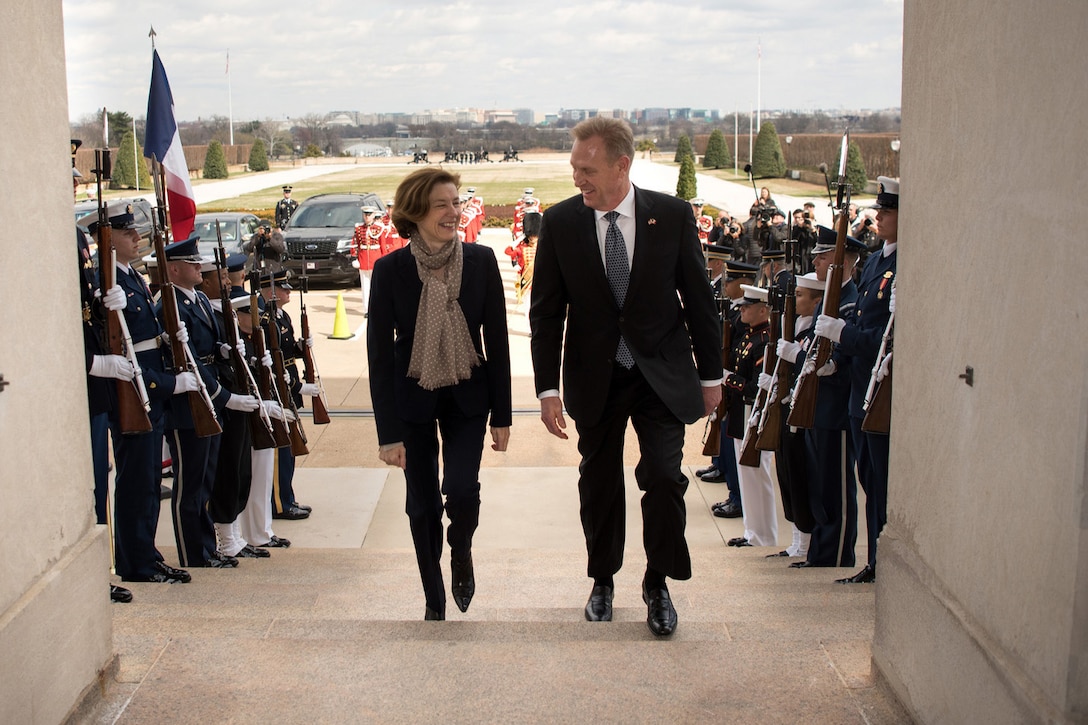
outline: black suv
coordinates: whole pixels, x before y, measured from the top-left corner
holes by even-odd
[[[352,244],[355,227],[363,223],[362,207],[369,205],[384,211],[385,207],[379,196],[373,193],[336,193],[315,195],[302,202],[294,212],[284,232],[287,254],[284,266],[296,276],[306,275],[313,280],[340,283],[359,284],[359,274],[352,264],[353,256]]]
[[[132,265],[140,271],[145,272],[142,258],[151,255],[152,218],[153,208],[151,203],[143,198],[136,198],[107,199],[106,202],[110,216],[115,216],[125,210],[132,212],[141,239],[140,246],[140,259],[136,260]],[[86,231],[92,223],[98,221],[98,207],[96,199],[76,203],[74,207],[75,223]],[[92,256],[97,255],[97,250],[92,242]],[[95,240],[92,234],[91,239]]]

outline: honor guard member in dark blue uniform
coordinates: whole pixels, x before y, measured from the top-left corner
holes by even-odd
[[[201,437],[196,435],[190,408],[184,399],[172,404],[167,426],[170,430],[168,441],[175,472],[175,482],[171,503],[178,554],[182,565],[220,568],[237,566],[237,559],[219,553],[208,502],[213,487],[221,435]],[[187,335],[187,342],[208,395],[218,412],[224,408],[245,412],[256,410],[260,403],[252,396],[233,394],[218,382],[215,365],[223,341],[208,297],[196,288],[202,281],[201,267],[205,260],[198,252],[199,236],[195,234],[189,239],[166,246],[165,257],[177,302],[178,313]]]
[[[809,502],[814,522],[807,559],[797,565],[830,567],[853,566],[855,562],[854,548],[857,536],[858,516],[854,462],[855,458],[853,442],[850,436],[847,409],[850,387],[849,371],[837,364],[828,366],[821,377],[817,395],[813,427],[807,430],[805,436],[810,477]],[[847,236],[838,317],[845,318],[853,315],[857,299],[857,289],[852,280],[852,271],[865,245],[860,241]],[[817,245],[812,249],[815,272],[821,286],[825,285],[828,268],[833,258],[837,233],[833,230],[819,225]],[[804,359],[804,355],[811,347],[816,332],[811,326],[798,338],[803,351],[798,357],[798,370]],[[813,313],[817,318],[822,313],[822,299]],[[786,354],[797,355],[796,349],[789,349]]]
[[[875,233],[883,242],[882,247],[872,252],[864,265],[858,284],[858,300],[854,313],[845,322],[824,316],[817,318],[816,332],[838,343],[837,353],[848,363],[850,380],[849,416],[852,437],[855,445],[859,478],[866,495],[866,509],[868,541],[868,564],[854,576],[838,580],[841,584],[875,582],[877,540],[886,520],[889,445],[889,436],[862,432],[861,427],[864,416],[864,398],[890,313],[889,304],[896,271],[899,182],[888,177],[878,177],[877,215]]]
[[[282,187],[284,197],[277,204],[275,210],[275,221],[280,230],[286,229],[289,220],[297,208],[299,204],[291,198],[292,187],[288,185]]]
[[[312,339],[303,341],[296,340],[292,322],[284,307],[290,299],[290,293],[293,288],[288,281],[287,270],[282,270],[269,277],[262,277],[261,295],[266,302],[275,294],[277,318],[275,322],[279,331],[280,347],[284,360],[284,368],[289,378],[288,385],[289,391],[296,408],[302,408],[303,395],[311,396],[319,394],[318,385],[301,382],[296,360],[302,353],[301,344],[312,346]],[[274,519],[306,519],[312,511],[311,507],[298,503],[293,488],[293,479],[295,468],[295,458],[289,447],[276,448],[276,464],[272,495],[272,514]],[[262,326],[270,323],[269,307],[267,304],[262,311]],[[290,404],[285,399],[284,408],[290,408]]]
[[[736,458],[733,443],[728,433],[729,423],[728,416],[721,424],[721,432],[718,456],[712,460],[712,469],[695,472],[703,480],[709,482],[726,482],[729,493],[727,500],[712,504],[712,512],[715,516],[725,518],[738,518],[743,515],[742,504]],[[746,333],[748,327],[740,320],[740,310],[736,302],[743,297],[742,284],[753,284],[758,271],[758,265],[727,259],[725,266],[723,285],[723,299],[722,315],[729,321],[731,328],[731,339],[734,343]]]
[[[248,258],[246,254],[238,252],[227,256],[226,263],[230,287],[229,291],[231,299],[242,294],[247,294],[244,289],[244,284],[246,277],[246,265]]]
[[[110,428],[116,469],[113,526],[116,573],[125,581],[173,583],[190,581],[190,573],[167,565],[154,545],[159,516],[163,431],[166,403],[177,392],[183,392],[189,382],[167,372],[164,355],[163,331],[156,316],[152,297],[142,274],[131,267],[131,263],[139,259],[140,238],[131,212],[110,217],[113,245],[116,251],[116,284],[126,296],[123,312],[151,405],[149,416],[153,429],[145,433],[122,434],[115,409],[110,412]],[[102,300],[112,306],[112,293],[108,291]]]
[[[97,275],[86,234],[77,226],[76,233],[77,252],[80,268],[80,286],[91,435],[96,523],[100,525],[107,525],[109,463],[108,448],[109,413],[115,402],[115,380],[129,381],[135,377],[135,371],[129,360],[123,356],[109,354],[108,346],[102,338],[103,326],[101,305],[106,304],[110,309],[121,310],[126,302],[124,293],[118,286],[108,292],[106,301],[96,300]],[[131,590],[110,584],[111,601],[126,603],[132,600]]]

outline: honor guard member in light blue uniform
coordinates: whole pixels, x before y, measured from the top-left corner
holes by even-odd
[[[184,378],[180,381],[165,369],[163,331],[156,316],[152,297],[142,274],[130,266],[139,258],[140,239],[132,213],[126,213],[110,217],[113,245],[116,251],[116,285],[124,293],[124,307],[115,307],[123,312],[151,406],[149,416],[153,429],[145,433],[122,434],[116,410],[111,410],[109,422],[116,468],[113,527],[116,572],[124,581],[174,583],[191,581],[188,572],[168,566],[154,545],[159,515],[163,431],[166,403],[177,392],[183,392],[187,382]],[[108,290],[102,301],[112,306],[112,293]],[[89,374],[97,376],[101,371],[93,364]],[[98,227],[96,222],[92,225],[92,233]]]
[[[170,431],[168,442],[174,466],[175,478],[171,507],[178,553],[182,566],[214,567],[219,568],[237,566],[237,559],[219,553],[208,503],[214,480],[221,435],[201,437],[196,435],[190,408],[187,399],[178,399],[171,406],[167,427]],[[223,340],[207,295],[195,288],[201,284],[204,259],[198,252],[199,236],[195,234],[188,239],[170,245],[165,248],[165,260],[176,297],[179,317],[184,326],[188,345],[196,364],[197,371],[217,412],[225,408],[242,412],[256,410],[260,403],[253,396],[233,394],[218,382],[214,364]]]
[[[849,417],[852,436],[855,445],[859,478],[866,495],[866,510],[868,534],[868,564],[854,576],[838,580],[842,584],[875,582],[877,541],[886,519],[889,443],[889,436],[862,432],[861,425],[864,418],[863,402],[890,313],[889,305],[896,271],[899,182],[888,177],[877,178],[878,187],[875,235],[884,243],[866,261],[858,283],[858,300],[854,313],[844,321],[821,315],[816,321],[816,332],[838,343],[837,353],[848,361],[850,381]]]

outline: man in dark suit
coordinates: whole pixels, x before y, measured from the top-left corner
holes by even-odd
[[[595,580],[584,614],[589,621],[609,621],[612,614],[613,576],[622,566],[625,532],[623,444],[627,421],[631,420],[639,440],[641,458],[634,475],[641,491],[647,567],[642,589],[651,631],[660,636],[672,634],[678,621],[664,578],[689,579],[692,567],[685,537],[686,511],[683,498],[688,482],[680,468],[686,426],[718,407],[722,378],[719,322],[693,215],[687,202],[632,186],[629,176],[634,150],[630,127],[619,119],[593,118],[576,125],[571,158],[574,182],[581,192],[545,211],[538,250],[530,315],[535,381],[543,423],[553,435],[566,439],[563,402],[559,395],[561,359],[566,406],[577,427],[581,460],[579,484],[582,523],[588,552],[588,575]]]

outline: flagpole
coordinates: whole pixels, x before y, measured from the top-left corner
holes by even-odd
[[[756,115],[756,133],[758,134],[760,130],[761,120],[761,41],[757,41],[757,92]]]
[[[133,143],[134,155],[134,173],[137,193],[140,192],[138,166],[139,162],[138,145],[136,137],[136,126],[135,117],[132,120]]]
[[[228,86],[228,117],[230,132],[229,131],[230,145],[234,146],[233,122],[232,103],[232,95],[230,75],[229,64],[229,48],[226,55],[226,71]]]
[[[107,110],[104,106],[103,111],[103,133],[104,147],[107,148],[109,147],[109,136],[108,115]]]

